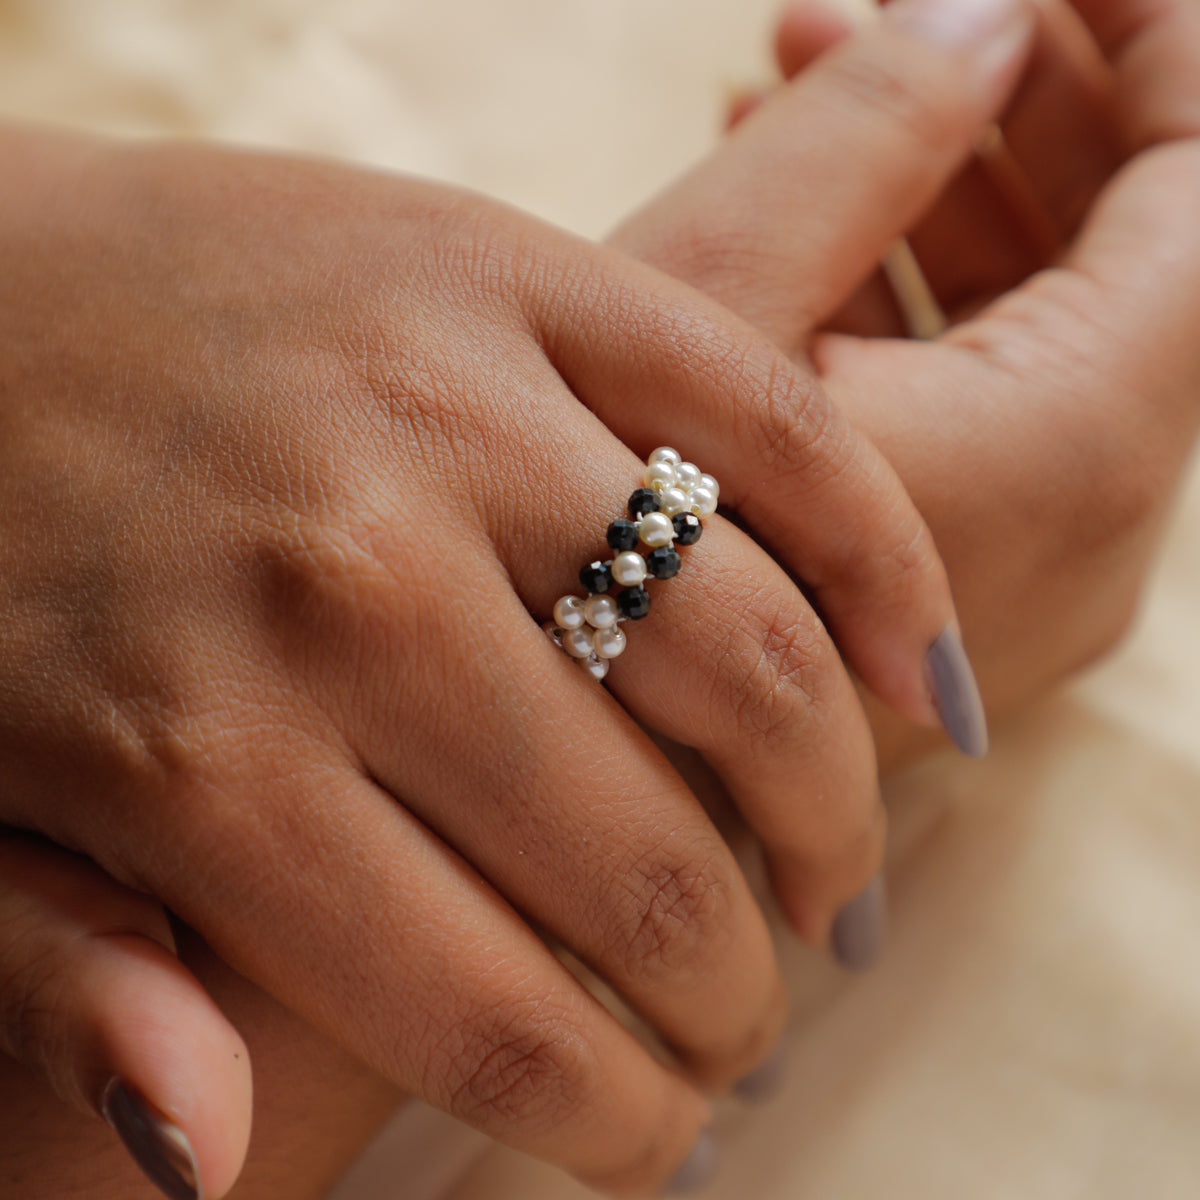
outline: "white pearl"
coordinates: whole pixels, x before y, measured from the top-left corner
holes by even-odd
[[[690,499],[688,493],[677,487],[670,487],[663,490],[660,495],[660,511],[669,518],[681,512],[690,511]]]
[[[643,485],[656,491],[660,491],[664,488],[669,488],[675,484],[675,467],[669,463],[660,462],[649,465],[645,470],[643,476]]]
[[[607,660],[593,655],[579,660],[581,666],[594,679],[598,681],[603,679],[608,672],[609,664]]]
[[[648,458],[648,464],[665,463],[672,465],[678,464],[681,460],[681,456],[679,452],[673,448],[664,446],[655,449]]]
[[[626,551],[619,554],[614,558],[612,568],[612,575],[617,582],[624,586],[636,586],[644,580],[648,572],[645,561],[640,554],[633,551]]]
[[[660,511],[646,514],[640,520],[638,526],[639,535],[642,542],[651,547],[660,547],[669,544],[674,536],[674,528],[669,515]]]
[[[695,464],[688,462],[678,464],[675,468],[676,480],[678,485],[686,490],[699,485],[701,481],[702,473]]]
[[[702,517],[709,515],[715,511],[717,506],[717,497],[706,487],[697,487],[691,492],[692,511]]]
[[[558,626],[565,630],[577,629],[585,623],[585,608],[584,601],[576,596],[568,595],[560,598],[555,604],[553,610],[553,617]]]
[[[582,627],[568,630],[563,634],[562,645],[563,649],[571,656],[577,658],[585,658],[592,652],[594,631],[590,627],[584,626]]]
[[[553,621],[546,621],[542,626],[543,630],[554,644],[561,650],[563,630]]]
[[[589,625],[596,629],[606,629],[616,624],[619,616],[619,610],[614,598],[603,594],[597,594],[589,597],[585,606],[586,618]]]
[[[717,480],[711,475],[706,473],[701,476],[700,486],[704,487],[710,490],[714,496],[719,498],[719,486]]]
[[[626,645],[626,635],[620,628],[614,626],[613,628],[605,629],[598,631],[594,640],[594,652],[600,659],[613,659],[622,653]]]

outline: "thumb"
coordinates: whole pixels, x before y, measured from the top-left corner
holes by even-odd
[[[796,347],[869,276],[889,246],[916,222],[966,159],[1011,92],[1031,44],[1037,10],[1026,0],[895,0],[875,23],[840,44],[746,118],[700,166],[627,221],[613,236],[614,244],[712,295],[788,349]]]
[[[91,862],[29,835],[0,835],[0,1048],[45,1078],[63,1100],[106,1117],[144,1173],[174,1200],[221,1196],[233,1185],[247,1151],[251,1115],[251,1084],[248,1054],[242,1039],[174,953],[174,942],[165,912],[157,902],[115,882]]]

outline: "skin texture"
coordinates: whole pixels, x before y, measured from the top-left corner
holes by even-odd
[[[700,1087],[724,1087],[760,1062],[777,1036],[786,1007],[765,922],[728,847],[678,774],[634,719],[704,753],[764,842],[796,929],[816,944],[879,869],[884,830],[869,729],[848,670],[796,581],[806,582],[856,670],[912,717],[934,719],[921,662],[955,614],[931,538],[884,460],[766,338],[700,295],[610,249],[593,247],[474,196],[340,167],[192,147],[130,147],[12,130],[1,137],[4,325],[0,754],[9,869],[0,904],[3,1047],[43,1070],[63,1098],[94,1108],[114,1075],[187,1138],[205,1189],[219,1196],[236,1176],[248,1133],[249,1079],[235,1032],[175,961],[153,896],[199,932],[224,960],[394,1083],[490,1133],[613,1191],[654,1191],[680,1166],[708,1117]],[[779,562],[718,516],[655,605],[605,692],[552,647],[535,623],[598,550],[595,521],[641,474],[629,447],[666,443],[685,417],[695,452],[743,516],[785,531]],[[660,1036],[671,1063],[649,1055],[545,947],[554,937],[622,994]]]
[[[1068,232],[1072,206],[1087,214],[1082,240],[1062,250],[1057,267],[988,306],[1003,281],[978,269],[985,286],[956,304],[951,279],[935,269],[939,227],[948,239],[941,260],[949,264],[967,218],[922,224],[931,205],[953,216],[956,204],[972,209],[979,182],[972,167],[939,199],[973,132],[943,114],[925,157],[911,153],[913,135],[927,134],[931,98],[959,115],[972,72],[942,78],[922,42],[901,45],[842,76],[855,80],[841,109],[814,72],[760,109],[707,166],[623,228],[617,240],[718,295],[799,356],[811,353],[832,391],[887,449],[921,505],[950,566],[968,639],[993,708],[1011,707],[1111,645],[1124,627],[1195,424],[1197,365],[1186,331],[1195,324],[1200,258],[1190,220],[1200,183],[1195,141],[1197,106],[1194,16],[1185,5],[1138,6],[1092,3],[1085,11],[1108,58],[1106,145],[1121,145],[1113,179],[1089,167],[1064,202],[1034,161],[1028,166],[1032,187],[1048,189],[1043,205]],[[945,307],[968,317],[932,346],[892,340],[888,306],[871,302],[871,269],[891,237],[909,228]],[[848,116],[878,153],[856,210],[842,193],[823,210],[818,193],[795,194],[804,173],[770,170],[781,153],[816,154],[824,138],[844,149]],[[906,180],[910,190],[892,228],[868,223],[857,239],[832,240],[837,255],[854,251],[853,264],[836,263],[834,287],[795,237],[795,221],[750,221],[748,203],[730,204],[729,178],[767,213],[804,211],[813,224],[808,251],[841,219],[868,212]],[[319,1143],[269,1116],[249,1161],[295,1161],[301,1151],[327,1163]],[[1059,51],[1044,43],[1012,115],[1032,126],[1027,97],[1072,77]],[[920,739],[879,711],[872,713],[884,765],[919,748]],[[350,1113],[359,1095],[364,1130],[377,1120],[380,1101],[365,1079],[341,1096],[337,1112]],[[1025,226],[1024,215],[972,233],[986,247]],[[247,1176],[247,1195],[279,1195]],[[784,28],[780,48],[807,62]],[[888,165],[907,164],[904,181],[888,174]],[[818,304],[808,286],[814,277],[825,292]],[[796,120],[806,110],[821,113],[821,123]],[[988,102],[973,91],[977,122]],[[1048,432],[1043,442],[1028,436],[1034,425]],[[225,994],[231,1012],[248,1001]],[[1100,122],[1087,100],[1077,110]],[[1047,149],[1044,164],[1064,157]]]

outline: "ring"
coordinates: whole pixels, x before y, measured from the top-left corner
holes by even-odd
[[[651,596],[643,585],[648,578],[667,579],[678,573],[682,562],[676,547],[692,545],[701,537],[702,519],[716,510],[719,494],[717,481],[669,447],[658,447],[648,458],[640,487],[628,498],[628,515],[609,524],[606,539],[615,556],[587,563],[578,574],[587,596],[562,595],[553,607],[553,619],[543,626],[552,641],[576,661],[598,681],[607,675],[610,661],[624,651],[627,637],[620,627],[626,620],[639,620],[649,612]],[[638,553],[639,542],[649,548],[647,554]],[[614,586],[621,587],[615,596],[610,593]]]

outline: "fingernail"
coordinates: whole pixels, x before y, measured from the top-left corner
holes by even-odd
[[[847,903],[838,913],[834,921],[831,934],[831,943],[834,956],[843,967],[855,971],[865,971],[875,966],[881,957],[885,940],[887,920],[887,901],[886,886],[882,875],[878,875],[859,896]]]
[[[171,1200],[201,1200],[198,1170],[189,1142],[183,1132],[134,1090],[115,1077],[107,1085],[102,1096],[100,1109],[103,1116],[116,1132],[135,1161],[149,1179]]]
[[[781,1090],[786,1072],[786,1055],[782,1046],[775,1049],[760,1065],[737,1082],[732,1089],[734,1094],[740,1099],[748,1103],[762,1103],[774,1097]]]
[[[715,1176],[719,1158],[719,1154],[716,1139],[710,1129],[703,1129],[700,1134],[689,1156],[664,1189],[664,1195],[684,1195],[692,1193],[705,1186]]]
[[[929,648],[925,660],[925,673],[942,725],[960,751],[972,757],[982,757],[988,750],[988,733],[985,713],[975,676],[958,633],[948,625]]]
[[[996,49],[996,58],[1012,53],[1033,27],[1036,15],[1032,5],[1025,0],[900,0],[884,9],[885,19],[897,27],[952,47],[965,48],[987,45]]]

